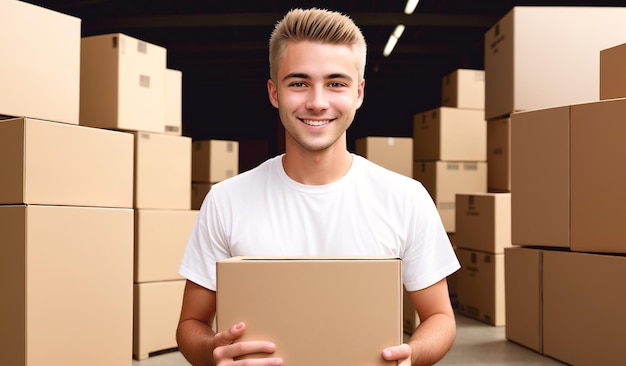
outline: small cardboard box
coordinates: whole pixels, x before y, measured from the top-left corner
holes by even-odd
[[[455,222],[455,234],[457,247],[492,253],[503,253],[505,248],[511,246],[511,193],[457,193],[456,197]]]
[[[618,98],[622,98],[626,97],[626,70],[623,68],[626,63],[626,43],[623,43],[616,46],[609,48],[600,51],[600,93],[599,97],[601,100]]]
[[[412,178],[413,161],[412,157],[413,145],[413,139],[405,137],[366,137],[355,140],[355,153],[362,156],[375,163],[387,169]]]
[[[80,206],[132,208],[133,194],[133,136],[127,133],[54,122],[25,118],[0,120],[0,204],[36,204]]]
[[[511,127],[510,118],[501,118],[487,121],[487,146],[488,180],[488,192],[510,192],[511,188],[510,165],[510,155]]]
[[[188,239],[198,216],[198,211],[190,210],[155,210],[135,209],[135,253],[134,282],[138,283],[175,280],[182,279],[178,271]]]
[[[441,105],[447,107],[484,110],[485,106],[485,74],[484,70],[458,69],[444,76],[441,81],[441,93],[442,91]]]
[[[191,147],[192,141],[190,137],[144,132],[135,132],[135,195],[134,208],[141,209],[172,209],[189,210],[191,206]]]
[[[0,33],[2,37],[0,44],[0,52],[3,56],[0,65],[0,115],[34,118],[77,125],[79,120],[81,19],[21,1],[0,1]]]
[[[201,140],[193,142],[192,163],[192,182],[216,183],[239,174],[239,145],[238,141],[222,140]]]
[[[383,360],[381,353],[384,348],[402,343],[402,316],[403,289],[401,277],[401,260],[397,258],[377,257],[331,258],[273,258],[236,257],[217,262],[217,330],[222,331],[239,322],[245,322],[248,328],[241,340],[265,340],[274,342],[277,347],[276,356],[283,358],[285,364],[304,366],[375,365],[391,365],[396,363]]]
[[[165,78],[165,91],[166,95],[165,100],[165,133],[180,136],[182,135],[182,72],[178,70],[166,69]]]
[[[165,133],[166,63],[166,48],[119,33],[112,33],[81,38],[80,97],[80,124],[93,127],[134,131]]]
[[[482,110],[454,108],[448,107],[441,107],[415,114],[413,118],[413,160],[468,161],[487,161],[486,143],[487,135],[487,127]]]
[[[133,306],[132,289],[133,257],[133,210],[129,208],[106,208],[32,205],[2,205],[0,209],[0,241],[2,248],[0,259],[0,292],[4,300],[0,305],[0,365],[38,365],[61,366],[89,363],[97,366],[127,365],[132,351],[132,324]]]

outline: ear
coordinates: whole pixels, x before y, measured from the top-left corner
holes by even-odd
[[[364,79],[360,81],[359,84],[357,92],[357,104],[356,109],[358,109],[362,106],[364,99],[364,95],[365,81]]]
[[[269,79],[267,83],[267,86],[269,99],[272,105],[276,108],[279,106],[278,101],[277,89],[276,86],[272,80],[273,79]]]

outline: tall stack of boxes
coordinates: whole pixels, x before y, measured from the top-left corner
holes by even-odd
[[[624,37],[626,8],[547,7],[515,7],[485,34],[486,115],[489,120],[506,119],[510,129],[510,139],[511,247],[505,249],[506,335],[509,340],[571,365],[620,364],[626,355],[619,333],[626,325],[626,320],[621,311],[626,305],[626,285],[617,279],[626,274],[626,239],[621,228],[623,206],[626,202],[623,188],[626,182],[623,166],[626,107],[626,92],[615,81],[624,79]]]
[[[97,365],[120,365],[129,363],[132,344],[133,209],[133,137],[127,133],[79,126],[79,96],[81,19],[22,2],[9,0],[0,2],[0,14],[8,14],[0,24],[0,32],[7,35],[0,45],[3,54],[12,54],[0,64],[0,77],[3,81],[0,100],[0,153],[0,239],[4,251],[0,258],[1,291],[4,300],[0,306],[0,365],[57,365],[80,364],[86,360]]]
[[[133,163],[134,169],[134,272],[133,354],[136,359],[144,359],[151,353],[176,347],[175,332],[180,311],[185,281],[177,272],[188,237],[197,216],[197,211],[191,210],[191,138],[181,135],[182,72],[166,69],[167,53],[165,48],[119,33],[113,33],[81,38],[81,80],[80,125],[127,132],[134,141]]]

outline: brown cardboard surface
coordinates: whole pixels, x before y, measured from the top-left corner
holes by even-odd
[[[283,358],[286,364],[303,366],[334,365],[390,365],[396,362],[385,362],[380,355],[385,347],[402,344],[402,299],[401,260],[392,258],[343,258],[257,259],[241,257],[217,262],[217,330],[223,330],[241,321],[248,325],[242,340],[270,340],[277,345],[276,355]]]
[[[601,100],[618,98],[622,98],[626,97],[626,70],[624,70],[624,64],[626,64],[626,43],[623,43],[600,51],[600,92],[599,97]]]
[[[141,209],[172,209],[189,210],[191,206],[191,137],[143,132],[135,132],[135,193],[134,208]]]
[[[130,134],[87,127],[25,118],[0,120],[0,169],[3,173],[0,182],[0,204],[38,204],[132,208],[133,192],[133,138]]]
[[[355,153],[362,156],[375,163],[388,169],[412,178],[413,161],[412,163],[413,139],[405,137],[366,137],[357,139],[355,143]]]
[[[508,115],[515,112],[582,103],[598,100],[600,83],[599,78],[599,54],[601,50],[624,43],[626,7],[582,7],[516,6],[506,14],[485,33],[485,50],[484,54],[485,76],[485,118],[488,120]]]
[[[626,233],[624,229],[624,209],[626,205],[626,171],[624,167],[624,158],[626,154],[626,125],[624,121],[626,114],[626,99],[615,99],[571,106],[571,247],[572,251],[591,252],[626,253]]]
[[[148,358],[151,353],[166,350],[177,347],[176,333],[186,280],[177,280],[175,281],[168,281],[134,284],[134,292],[133,353],[134,359],[141,360]]]
[[[441,81],[441,105],[445,107],[476,109],[484,110],[485,106],[485,75],[484,70],[462,69],[458,69],[443,77]]]
[[[530,245],[560,247],[569,247],[570,241],[570,106],[564,106],[546,109],[515,113],[511,117],[511,227],[512,243],[518,245]]]
[[[221,140],[202,140],[193,142],[192,161],[192,182],[215,183],[231,177],[239,173],[239,145],[238,141]]]
[[[507,339],[531,349],[539,353],[543,353],[543,311],[542,260],[543,250],[519,247],[504,248],[505,274],[505,322],[506,326],[505,333]]]
[[[136,283],[177,280],[182,278],[178,273],[184,250],[198,215],[198,211],[190,210],[154,210],[136,209],[135,214],[135,251],[134,282]]]
[[[626,276],[626,257],[557,251],[545,251],[543,255],[543,326],[544,354],[572,365],[621,365],[626,357],[623,334],[626,327],[626,318],[622,315],[626,304],[626,284],[623,280]]]
[[[2,83],[0,90],[0,115],[35,118],[78,125],[79,121],[80,59],[81,19],[21,1],[1,1],[0,6],[0,14],[11,14],[2,18],[0,25],[0,32],[3,36],[0,51],[3,56],[0,66],[0,79]]]
[[[413,115],[413,160],[469,161],[486,161],[487,157],[486,146],[487,128],[483,110],[440,107]]]
[[[192,187],[191,192],[192,190],[191,201],[191,210],[200,210],[202,204],[206,196],[210,190],[213,184],[211,183],[192,183]]]
[[[511,138],[510,129],[510,118],[504,118],[487,121],[487,150],[488,192],[510,192],[511,188],[510,181],[510,142]]]
[[[504,249],[511,246],[511,193],[456,193],[455,222],[455,234],[457,247],[491,253],[504,253]]]
[[[165,78],[165,114],[164,118],[165,124],[165,133],[180,136],[182,135],[182,78],[183,80],[182,70],[166,69]]]
[[[131,209],[24,205],[0,205],[0,241],[3,245],[3,254],[0,258],[0,274],[5,280],[0,283],[0,291],[5,299],[0,305],[0,365],[48,365],[53,366],[78,365],[88,360],[91,364],[105,366],[127,364],[132,347],[132,321],[133,213]],[[71,339],[71,351],[68,351],[68,339]]]
[[[166,91],[165,87],[167,52],[165,48],[121,33],[113,33],[84,37],[80,39],[80,124],[94,127],[125,130],[165,133],[165,108],[160,107],[165,105]]]

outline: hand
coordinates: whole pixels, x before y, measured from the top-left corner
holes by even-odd
[[[398,361],[398,366],[411,366],[411,355],[412,351],[411,347],[407,344],[402,344],[402,345],[391,347],[384,349],[382,353],[382,357],[386,360],[390,361],[394,360]]]
[[[214,336],[214,346],[213,357],[216,365],[221,366],[243,364],[244,361],[236,362],[236,358],[242,356],[255,353],[264,353],[271,354],[275,352],[276,348],[275,344],[265,341],[250,341],[233,343],[236,339],[242,336],[245,330],[245,323],[240,323],[233,326],[224,332],[218,333]],[[261,358],[251,361],[248,359],[246,365],[263,366],[283,366],[283,360],[279,358]]]

